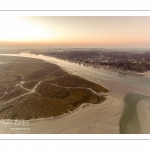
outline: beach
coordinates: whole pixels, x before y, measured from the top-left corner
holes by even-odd
[[[139,119],[141,124],[142,132],[145,134],[150,134],[150,100],[146,99],[144,99],[138,103],[137,111],[138,113]]]
[[[147,71],[145,75],[143,76],[148,77],[150,78],[150,71],[148,71],[148,73]]]
[[[16,126],[14,127],[17,128],[28,128],[31,130],[13,130],[11,129],[15,126],[11,126],[6,127],[1,125],[0,132],[1,133],[25,133],[23,134],[32,133],[49,133],[53,134],[54,133],[58,133],[63,134],[61,133],[72,134],[76,133],[85,134],[89,133],[93,134],[97,133],[98,134],[108,134],[106,133],[113,134],[118,134],[119,132],[119,122],[123,112],[124,104],[124,98],[126,94],[132,91],[133,92],[138,92],[142,93],[142,92],[148,95],[149,93],[149,89],[133,86],[128,86],[128,84],[124,84],[117,82],[119,83],[112,81],[108,81],[106,82],[88,77],[83,76],[83,77],[98,83],[104,86],[107,86],[109,90],[110,88],[111,93],[107,96],[107,100],[100,104],[83,104],[78,108],[74,111],[56,118],[42,119],[29,121],[29,125],[27,126],[21,125],[23,126]]]
[[[64,114],[58,117],[45,118],[41,118],[33,120],[29,120],[29,124],[27,126],[23,125],[13,125],[5,126],[1,121],[0,124],[0,133],[21,133],[26,134],[31,133],[51,133],[51,134],[55,133],[59,133],[72,134],[76,133],[85,134],[89,133],[94,134],[118,134],[120,131],[120,119],[123,113],[124,108],[125,104],[124,101],[124,97],[129,93],[139,93],[141,94],[150,96],[149,92],[149,88],[140,85],[130,84],[129,82],[123,83],[119,80],[117,81],[114,77],[115,81],[111,79],[99,79],[86,74],[81,73],[77,75],[80,76],[80,77],[96,83],[101,85],[109,89],[110,93],[106,95],[106,100],[100,104],[83,104],[81,105],[75,110],[66,114]],[[76,75],[75,71],[71,71],[68,67],[68,73],[72,73]],[[66,69],[63,65],[64,70],[66,71]],[[100,75],[102,74],[97,74]]]
[[[118,127],[118,120],[120,117],[119,111],[116,108],[114,112],[114,106],[115,108],[117,103],[113,103],[114,100],[109,96],[108,96],[106,101],[101,104],[91,105],[93,104],[85,104],[81,105],[78,109],[63,116],[50,119],[43,119],[39,121],[34,121],[30,122],[29,126],[16,126],[14,127],[17,128],[30,128],[30,130],[28,131],[16,131],[18,130],[12,131],[11,127],[12,129],[14,126],[2,127],[0,133],[40,133],[52,133],[50,134],[57,133],[61,133],[59,134],[66,133],[70,134],[79,133],[79,134],[86,133],[92,133],[90,134],[97,133],[117,133],[119,132]]]

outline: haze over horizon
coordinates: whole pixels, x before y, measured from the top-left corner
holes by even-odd
[[[96,48],[101,47],[110,47],[112,48],[116,47],[129,48],[150,48],[150,28],[149,30],[150,24],[150,17],[126,16],[85,16],[59,16],[32,16],[24,17],[26,16],[18,17],[11,17],[5,16],[7,17],[0,17],[1,22],[0,35],[0,46],[40,46],[63,47],[85,47],[89,48],[92,47]]]

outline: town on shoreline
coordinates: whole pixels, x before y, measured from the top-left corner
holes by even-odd
[[[94,51],[90,50],[88,51],[66,51],[46,52],[42,53],[43,55],[50,56],[61,59],[70,61],[71,62],[77,63],[80,65],[91,66],[97,68],[103,67],[104,68],[113,71],[120,72],[120,73],[136,75],[141,76],[149,74],[150,68],[150,52],[143,52],[145,53],[137,52],[128,52],[110,51]]]

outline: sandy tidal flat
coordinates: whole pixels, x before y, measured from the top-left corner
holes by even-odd
[[[142,130],[143,133],[146,134],[150,134],[150,100],[146,99],[144,99],[138,103],[138,105],[137,109],[140,122]]]
[[[150,79],[150,71],[148,71],[145,75],[145,77],[149,77]]]
[[[119,111],[116,108],[114,112],[114,107],[116,107],[116,103],[113,103],[114,99],[113,100],[111,96],[107,96],[107,101],[106,101],[101,104],[82,104],[78,109],[71,113],[60,117],[57,117],[53,119],[37,121],[30,121],[29,125],[27,126],[11,126],[5,127],[7,126],[1,126],[0,134],[1,133],[50,133],[98,133],[118,133],[118,120],[120,117]],[[18,129],[14,130],[11,129],[15,127],[16,128],[30,128],[30,130],[29,131],[17,130]],[[114,100],[118,101],[119,104],[119,100]]]
[[[111,94],[107,96],[107,100],[100,104],[92,104],[84,105],[84,104],[74,111],[59,117],[47,119],[42,119],[38,121],[29,121],[29,125],[27,126],[8,126],[8,127],[0,125],[0,133],[40,133],[57,133],[64,134],[62,133],[72,134],[76,133],[85,134],[89,133],[94,134],[94,133],[101,134],[110,134],[112,133],[117,134],[119,133],[119,129],[120,119],[122,115],[124,106],[124,98],[127,93],[133,92],[144,93],[149,96],[149,89],[136,86],[132,86],[127,84],[123,84],[118,82],[112,81],[105,81],[94,79],[89,77],[83,76],[83,77],[98,83],[106,87],[108,87],[111,92]],[[26,128],[30,130],[17,130],[17,128]],[[16,129],[12,131],[12,127]]]

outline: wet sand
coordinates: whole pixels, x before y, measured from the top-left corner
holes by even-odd
[[[149,71],[143,76],[148,77],[150,78],[150,71]]]
[[[137,109],[140,122],[142,130],[143,133],[146,134],[150,134],[150,100],[146,99],[144,99],[138,103]]]
[[[34,122],[30,122],[29,126],[15,126],[15,128],[25,128],[30,128],[30,131],[19,131],[15,130],[14,132],[11,128],[14,128],[13,126],[5,127],[1,127],[0,132],[1,133],[12,133],[10,132],[17,133],[72,133],[70,134],[77,133],[118,133],[118,118],[120,117],[119,112],[116,108],[114,112],[114,107],[116,107],[116,104],[112,102],[115,101],[110,97],[112,96],[108,96],[107,99],[104,103],[95,105],[89,104],[85,104],[81,105],[78,109],[73,112],[70,113],[63,116],[47,120],[36,121]],[[110,113],[111,110],[111,115]]]
[[[47,119],[42,119],[38,121],[30,121],[29,125],[27,126],[15,126],[16,129],[17,128],[28,128],[31,130],[13,130],[10,128],[14,128],[14,126],[5,127],[5,126],[0,125],[0,133],[32,133],[64,133],[72,134],[77,133],[98,133],[98,134],[102,133],[107,134],[107,133],[111,134],[112,133],[116,134],[119,133],[119,122],[123,112],[124,104],[124,98],[127,93],[132,92],[137,92],[144,93],[148,95],[149,93],[149,89],[140,87],[132,86],[127,85],[129,84],[123,84],[118,82],[112,81],[105,81],[94,79],[86,76],[82,76],[94,82],[98,83],[106,87],[111,91],[110,95],[107,96],[107,100],[104,102],[100,104],[94,104],[96,105],[91,104],[81,105],[78,109],[74,111],[59,117]]]

